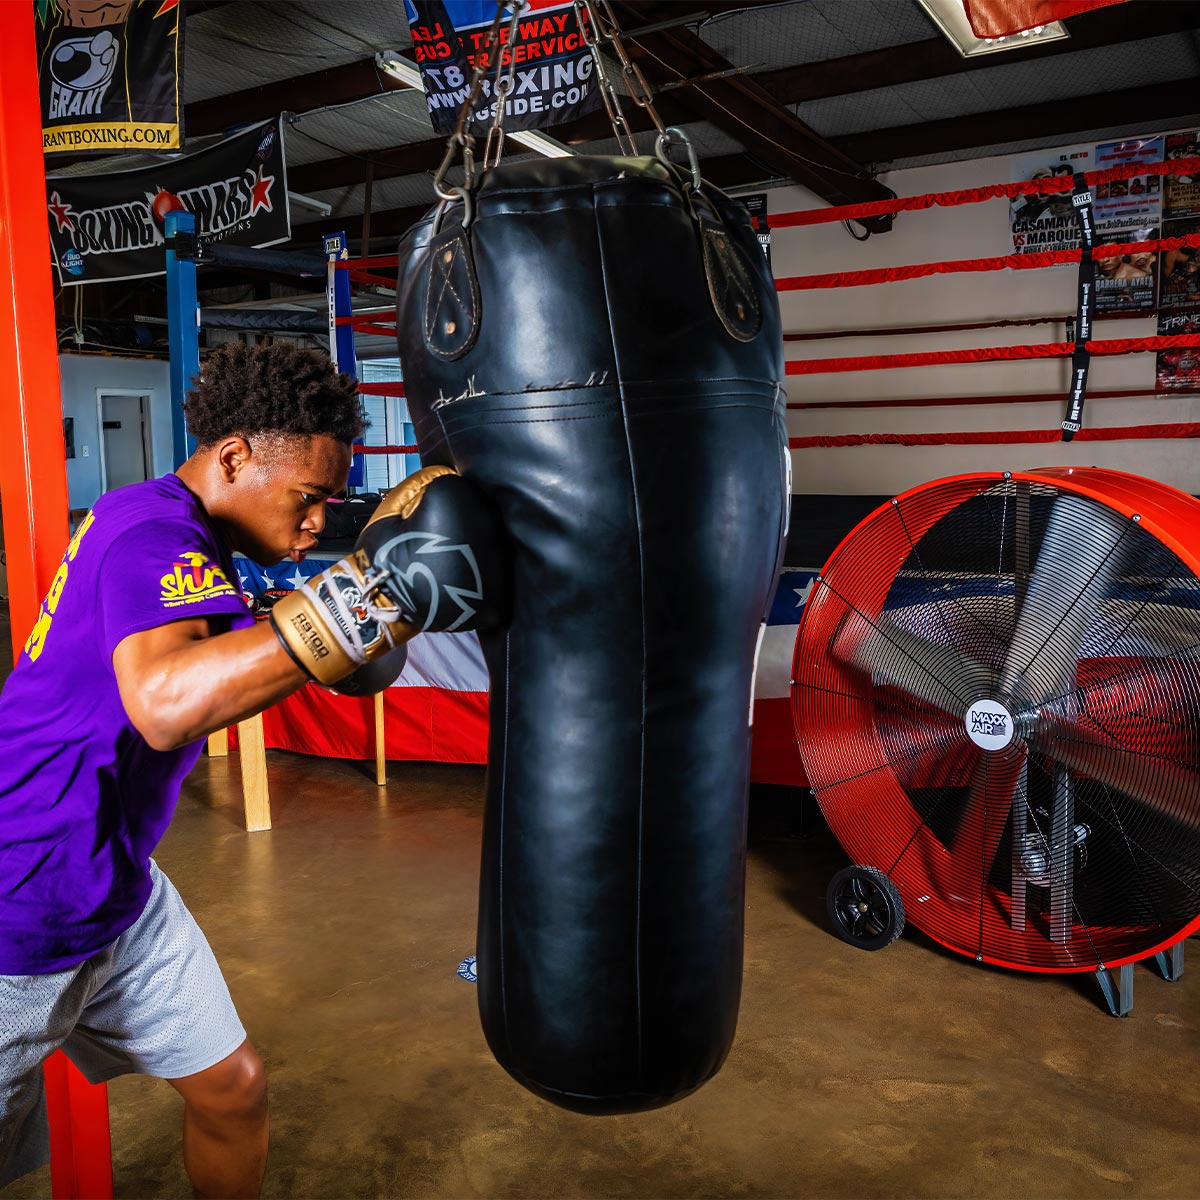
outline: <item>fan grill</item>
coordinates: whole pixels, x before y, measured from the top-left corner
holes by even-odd
[[[1030,970],[1088,970],[1146,956],[1200,925],[1200,590],[1195,564],[1180,557],[1200,515],[1200,503],[1160,485],[1111,471],[960,477],[919,488],[870,515],[834,553],[806,607],[795,652],[793,703],[804,766],[827,820],[853,860],[886,871],[899,888],[912,923],[962,954]]]

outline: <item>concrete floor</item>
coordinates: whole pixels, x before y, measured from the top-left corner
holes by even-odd
[[[473,987],[454,973],[473,945],[483,773],[470,767],[392,764],[390,786],[379,791],[358,764],[269,753],[275,830],[250,836],[242,831],[238,760],[202,760],[185,787],[177,816],[157,856],[208,934],[248,1029],[269,1067],[274,1126],[265,1195],[284,1197],[974,1197],[1194,1196],[1200,1193],[1200,1071],[1200,959],[1175,986],[1138,967],[1135,1014],[1122,1022],[1107,1016],[1089,977],[1040,977],[978,967],[910,932],[888,950],[870,955],[841,944],[825,927],[823,892],[829,874],[845,861],[816,815],[771,791],[755,797],[749,867],[745,988],[738,1038],[725,1068],[708,1086],[673,1107],[637,1117],[587,1118],[558,1110],[523,1091],[492,1061],[479,1028]],[[118,1197],[189,1196],[178,1148],[179,1100],[162,1082],[125,1077],[109,1087]],[[0,1191],[5,1199],[49,1195],[45,1170]]]

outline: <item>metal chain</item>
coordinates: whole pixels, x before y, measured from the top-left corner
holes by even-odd
[[[676,127],[665,127],[653,103],[653,92],[640,68],[631,58],[623,42],[620,28],[609,0],[574,0],[573,7],[582,37],[591,54],[603,101],[619,147],[624,154],[636,156],[638,152],[636,142],[622,107],[620,97],[604,64],[603,49],[609,47],[620,62],[629,98],[648,113],[658,133],[654,153],[668,168],[677,165],[669,158],[672,145],[682,145],[686,151],[693,189],[700,190],[701,177],[695,150],[686,134]]]
[[[582,39],[590,52],[602,99],[620,149],[625,154],[636,157],[637,151],[636,143],[622,108],[620,98],[606,69],[602,52],[602,44],[611,41],[611,36],[606,34],[597,19],[594,7],[590,0],[574,0],[573,8]]]
[[[471,223],[472,195],[475,182],[475,139],[468,131],[489,72],[493,73],[493,107],[483,153],[484,172],[498,164],[503,150],[506,100],[515,79],[515,55],[510,52],[507,67],[503,62],[504,42],[499,34],[504,21],[505,0],[497,0],[497,10],[483,47],[478,53],[468,95],[460,110],[456,128],[447,141],[445,154],[434,176],[434,191],[443,202],[441,212],[451,203],[460,200],[465,204],[464,225]],[[675,127],[665,127],[653,103],[653,92],[639,66],[628,56],[610,0],[573,0],[573,8],[583,41],[590,53],[605,108],[621,152],[634,157],[639,152],[612,78],[604,63],[603,48],[609,46],[620,63],[630,100],[649,114],[657,132],[655,155],[668,167],[676,167],[670,158],[670,148],[677,143],[685,148],[692,178],[691,187],[699,191],[701,180],[695,149],[683,131]],[[521,13],[529,6],[527,0],[511,0],[507,45],[516,48]],[[447,187],[446,178],[461,148],[465,180],[462,187]]]
[[[502,69],[503,43],[498,49],[495,60],[495,79],[493,91],[495,102],[485,145],[483,170],[487,170],[498,164],[502,153],[504,141],[504,121],[507,96],[513,85],[515,76],[515,48],[518,36],[520,14],[528,7],[527,0],[512,0],[512,13],[508,28],[507,44],[510,49],[507,69]]]
[[[484,46],[477,56],[469,93],[460,110],[455,130],[448,139],[446,151],[434,177],[434,191],[444,204],[460,199],[468,201],[475,177],[474,138],[468,131],[471,119],[482,92],[484,82],[490,69],[495,65],[497,80],[501,77],[502,48],[499,33],[504,17],[504,1],[498,0],[496,14],[488,33]],[[464,170],[464,186],[460,188],[447,188],[445,184],[446,177],[461,147]],[[510,46],[513,41],[513,33],[521,12],[526,6],[526,0],[514,0],[510,25]],[[513,64],[511,54],[507,78],[511,87]],[[501,126],[503,119],[503,96],[498,106]],[[489,127],[489,146],[494,131]],[[493,127],[497,123],[493,114]]]
[[[639,67],[631,59],[623,43],[620,28],[611,7],[610,0],[583,0],[600,30],[619,58],[629,95],[636,105],[647,111],[660,135],[666,132],[665,127],[653,104],[653,93]]]

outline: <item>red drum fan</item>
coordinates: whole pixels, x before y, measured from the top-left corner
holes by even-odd
[[[875,950],[896,939],[906,920],[953,951],[1008,968],[1052,972],[1096,971],[1113,1014],[1124,1015],[1132,1004],[1132,962],[1154,955],[1169,980],[1182,972],[1182,942],[1200,922],[1200,502],[1163,484],[1111,470],[1056,468],[1015,474],[983,473],[934,481],[909,491],[868,516],[833,552],[806,606],[793,660],[793,712],[806,773],[830,827],[855,864],[833,878],[826,898],[833,926],[847,942]]]

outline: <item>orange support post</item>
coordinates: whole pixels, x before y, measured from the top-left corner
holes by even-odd
[[[4,64],[0,74],[0,307],[0,482],[15,657],[35,622],[42,596],[48,589],[68,541],[68,505],[55,320],[50,271],[50,247],[44,191],[40,109],[33,9],[27,5],[23,18],[8,22]],[[64,1056],[56,1055],[47,1068],[52,1150],[52,1187],[55,1200],[85,1196],[105,1200],[113,1195],[106,1088],[91,1088]]]

